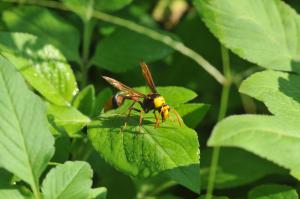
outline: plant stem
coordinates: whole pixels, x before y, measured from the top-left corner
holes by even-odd
[[[92,15],[95,18],[126,28],[144,35],[162,43],[170,47],[193,60],[198,64],[205,70],[221,84],[227,84],[225,77],[212,65],[199,54],[186,46],[181,42],[176,40],[169,36],[165,34],[160,33],[152,29],[145,27],[134,22],[129,20],[98,11],[94,11]],[[61,3],[54,1],[48,0],[50,1],[34,0],[28,0],[23,4],[31,4],[43,6],[62,10],[71,11]],[[0,0],[0,1],[14,3],[19,2],[19,0]]]
[[[42,199],[41,193],[40,193],[38,181],[33,188],[32,186],[33,194],[35,199]]]
[[[220,108],[218,116],[218,121],[222,120],[225,117],[228,105],[229,94],[231,83],[231,71],[230,66],[229,53],[227,49],[225,47],[221,46],[221,50],[223,66],[223,71],[226,79],[228,83],[223,85],[220,104]],[[206,199],[211,199],[213,195],[214,186],[217,169],[220,152],[220,147],[215,147],[213,148],[211,164],[208,181]]]

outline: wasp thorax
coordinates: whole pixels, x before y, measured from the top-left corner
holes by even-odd
[[[164,105],[166,104],[165,99],[161,96],[157,96],[159,97],[155,97],[153,101],[154,103],[155,108],[158,109]]]

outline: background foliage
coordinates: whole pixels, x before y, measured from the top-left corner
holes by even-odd
[[[127,199],[179,199],[184,198],[231,199],[294,199],[298,198],[300,173],[299,151],[300,81],[299,73],[300,47],[300,17],[297,12],[300,8],[300,4],[294,1],[272,0],[155,0],[54,0],[0,0],[0,198],[71,199]],[[141,59],[148,63],[159,92],[171,107],[176,109],[182,118],[184,125],[180,127],[174,114],[159,128],[154,127],[155,120],[152,113],[144,114],[143,125],[139,129],[139,114],[132,114],[125,128],[127,102],[118,109],[107,112],[103,110],[110,98],[117,92],[102,79],[101,75],[113,77],[145,94],[149,92],[139,68]]]

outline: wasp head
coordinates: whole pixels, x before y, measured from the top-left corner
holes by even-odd
[[[162,106],[160,110],[160,112],[162,119],[163,123],[168,117],[169,119],[169,114],[170,106],[166,104],[162,105]]]

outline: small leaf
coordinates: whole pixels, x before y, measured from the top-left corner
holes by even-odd
[[[58,106],[47,103],[47,108],[48,120],[49,120],[59,127],[63,128],[69,135],[70,136],[76,136],[77,133],[86,125],[90,122],[90,119],[75,108],[73,107],[62,106]]]
[[[72,199],[76,198],[77,199],[88,199],[90,190],[92,183],[92,177],[93,173],[88,163],[79,161],[75,161],[73,162],[69,161],[52,169],[51,169],[43,181],[42,190],[45,199]]]
[[[0,189],[0,199],[25,199],[25,197],[16,189]]]
[[[29,183],[34,192],[37,193],[39,185],[39,178],[46,167],[54,152],[54,140],[47,127],[46,111],[42,100],[32,93],[27,87],[23,79],[15,70],[13,66],[2,57],[0,57],[0,127],[0,165],[26,182]]]
[[[177,106],[174,107],[182,118],[184,120],[185,124],[191,128],[194,128],[200,123],[207,112],[209,108],[209,105],[205,104],[197,103],[189,103],[187,104],[181,104]]]
[[[248,193],[248,199],[298,199],[298,195],[296,191],[296,190],[291,187],[285,185],[267,184],[265,185],[261,185],[254,188]]]
[[[65,105],[69,103],[78,90],[76,81],[71,67],[67,64],[66,60],[63,56],[57,49],[34,36],[22,33],[0,33],[0,50],[1,54],[11,61],[22,74],[29,84],[48,100],[53,103],[59,105]]]
[[[300,123],[293,120],[283,120],[274,116],[244,115],[240,116],[232,116],[225,119],[217,124],[208,142],[209,146],[234,146],[242,148],[278,164],[296,173],[299,173],[300,157],[298,152],[300,149],[300,137],[299,135]]]
[[[79,61],[79,55],[78,51],[79,47],[80,37],[78,30],[74,27],[67,23],[61,18],[57,16],[53,13],[47,9],[42,7],[28,6],[18,6],[11,9],[3,12],[3,20],[10,31],[30,33],[37,36],[45,41],[45,42],[53,45],[57,48],[70,60],[75,61]]]
[[[90,190],[90,194],[89,198],[92,199],[106,199],[107,191],[108,190],[104,187],[101,187],[99,188],[92,189]]]
[[[196,7],[203,19],[206,25],[210,30],[219,40],[225,46],[241,57],[266,68],[289,71],[300,71],[300,70],[291,66],[291,61],[300,55],[300,43],[298,42],[300,23],[300,16],[287,4],[283,1],[279,0],[254,0],[248,1],[232,0],[228,1],[220,0],[195,0],[194,2]]]
[[[266,176],[274,174],[287,174],[285,170],[275,165],[270,162],[260,158],[246,151],[235,148],[229,148],[223,147],[220,152],[217,170],[215,180],[215,189],[222,189],[235,187],[240,186],[254,182]],[[202,187],[205,188],[207,187],[208,178],[211,164],[212,150],[208,149],[201,152],[202,156],[201,163],[201,171],[200,169]]]
[[[259,72],[252,75],[242,82],[240,89],[240,92],[244,93],[264,102],[270,111],[277,116],[282,118],[288,120],[300,121],[300,76],[298,75],[275,71],[262,71],[264,72]]]
[[[108,101],[111,96],[112,98],[112,92],[110,88],[106,88],[102,90],[101,90],[96,97],[95,102],[95,104],[93,116],[95,117],[99,115],[100,115],[101,112],[105,105]]]
[[[93,85],[90,85],[86,87],[78,93],[73,102],[73,106],[86,115],[91,116],[94,109],[95,101],[95,90]]]
[[[140,61],[143,60],[146,62],[152,62],[163,58],[170,54],[173,50],[169,47],[161,43],[141,34],[125,29],[118,28],[114,33],[100,41],[97,45],[96,52],[92,59],[92,63],[104,69],[114,72],[124,72],[139,66]]]
[[[93,145],[103,158],[116,168],[129,175],[145,178],[164,171],[170,176],[181,184],[196,192],[200,192],[199,159],[199,145],[197,135],[193,130],[186,127],[181,127],[176,123],[171,122],[169,120],[162,124],[160,128],[154,128],[154,119],[152,114],[144,114],[143,123],[139,133],[139,118],[136,114],[128,118],[127,128],[121,130],[127,117],[121,117],[117,114],[108,113],[101,115],[98,121],[93,121],[88,127],[88,136]]]

